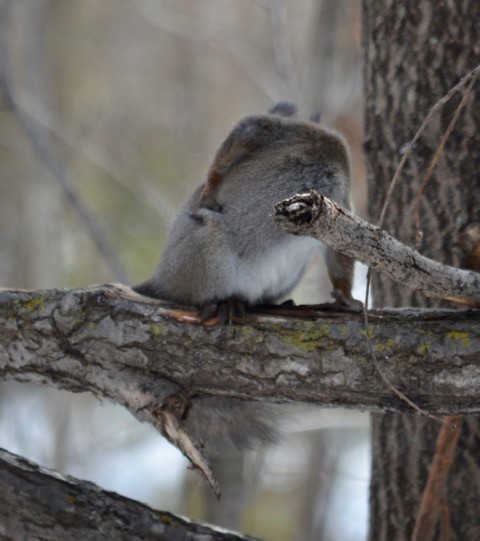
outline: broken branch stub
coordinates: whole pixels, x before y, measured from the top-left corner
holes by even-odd
[[[385,231],[355,216],[346,209],[311,189],[309,193],[296,195],[275,205],[273,218],[275,222],[283,231],[298,235],[310,236],[325,243],[335,250],[364,263],[394,280],[426,296],[453,300],[480,307],[480,273],[455,268],[445,265],[428,258],[397,240]]]

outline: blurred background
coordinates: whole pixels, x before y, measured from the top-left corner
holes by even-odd
[[[177,206],[204,177],[215,151],[235,122],[244,115],[266,111],[275,101],[294,100],[306,114],[321,113],[322,123],[343,133],[352,147],[354,207],[362,216],[365,196],[362,138],[360,11],[358,0],[86,0],[0,0],[0,287],[25,288],[77,287],[108,282],[137,283],[152,274],[159,258],[169,222]],[[360,412],[293,407],[283,426],[284,437],[278,446],[241,456],[221,456],[213,465],[223,488],[221,503],[213,501],[202,479],[187,470],[187,461],[149,426],[139,424],[126,411],[85,394],[77,395],[11,382],[0,383],[0,446],[52,468],[83,478],[155,507],[240,530],[268,541],[359,541],[366,537],[369,464],[369,416]],[[294,297],[298,302],[328,300],[329,282],[323,275],[322,262],[314,262]]]

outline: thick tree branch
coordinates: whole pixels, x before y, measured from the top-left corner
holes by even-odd
[[[302,402],[328,406],[347,406],[371,410],[405,411],[406,405],[385,387],[371,363],[361,314],[317,312],[315,321],[296,318],[248,315],[244,324],[209,328],[199,324],[198,316],[140,296],[121,286],[107,285],[75,290],[53,290],[32,292],[0,291],[0,378],[39,383],[74,391],[88,391],[124,405],[137,417],[160,428],[159,413],[169,397],[191,402],[191,410],[203,395],[219,395],[263,400]],[[389,312],[371,312],[370,334],[382,368],[395,385],[433,414],[480,413],[480,313],[475,311],[398,310]]]
[[[423,256],[418,252],[400,242],[383,230],[353,215],[348,211],[322,195],[310,190],[310,193],[297,195],[276,205],[274,218],[278,226],[285,231],[299,235],[311,236],[324,242],[336,250],[361,261],[373,268],[384,273],[392,279],[426,296],[459,300],[480,306],[480,274],[447,266]]]
[[[87,541],[106,539],[198,541],[254,541],[253,538],[215,529],[180,518],[167,512],[154,510],[144,505],[114,493],[104,491],[92,483],[79,480],[47,470],[0,449],[0,536],[2,540],[35,539],[63,540],[76,539]],[[28,505],[26,505],[26,495],[28,495]]]

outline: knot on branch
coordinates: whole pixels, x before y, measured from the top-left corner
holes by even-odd
[[[290,198],[280,202],[274,205],[274,211],[273,218],[277,226],[287,232],[298,234],[300,230],[312,224],[324,210],[324,198],[314,190],[310,190],[308,193],[298,194]]]
[[[179,421],[185,420],[191,407],[191,400],[185,397],[178,394],[173,394],[168,396],[164,399],[163,403],[160,409],[164,411],[173,414],[175,418]],[[159,414],[158,408],[154,413]]]

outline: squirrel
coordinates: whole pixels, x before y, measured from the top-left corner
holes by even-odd
[[[248,116],[237,123],[221,145],[208,172],[206,181],[197,188],[179,211],[171,226],[162,258],[154,276],[133,288],[137,293],[200,308],[203,321],[217,316],[220,323],[230,322],[234,316],[243,316],[247,306],[280,303],[297,285],[313,253],[323,249],[335,301],[340,305],[350,306],[356,304],[351,295],[354,261],[312,238],[289,235],[276,227],[271,217],[274,204],[293,195],[313,189],[350,209],[350,169],[348,148],[342,137],[321,127],[317,122],[297,119],[295,105],[283,102],[274,106],[265,114]],[[214,444],[228,440],[238,447],[244,447],[257,440],[271,440],[273,433],[270,409],[237,399],[218,397],[196,398],[199,407],[190,410],[185,423],[187,430],[193,431],[196,438]]]
[[[298,283],[313,253],[323,249],[335,301],[341,305],[355,305],[351,295],[354,262],[351,258],[335,252],[315,239],[290,235],[279,230],[270,216],[275,203],[312,188],[350,210],[350,170],[347,146],[342,137],[321,127],[316,122],[295,120],[296,107],[283,101],[270,109],[268,114],[249,116],[238,122],[218,150],[208,173],[206,182],[198,187],[180,210],[171,226],[162,258],[154,276],[133,289],[141,294],[200,308],[204,319],[218,315],[220,322],[231,321],[233,315],[242,316],[246,306],[277,303],[286,297]]]

